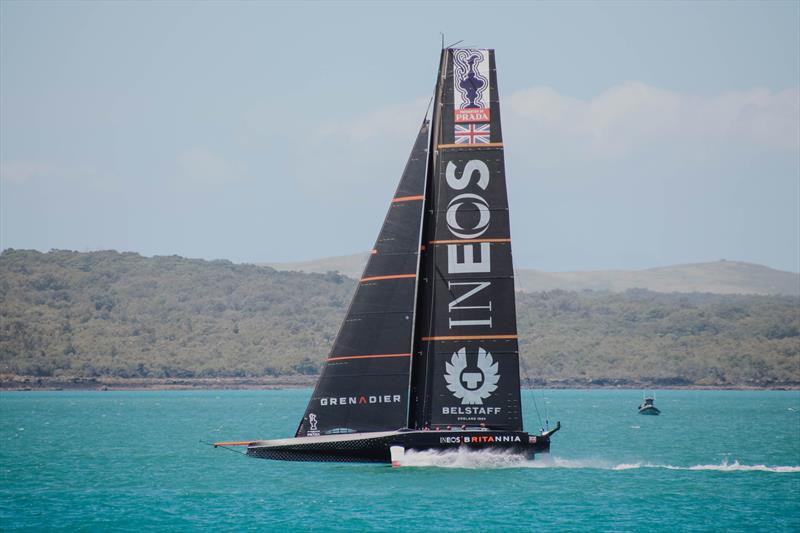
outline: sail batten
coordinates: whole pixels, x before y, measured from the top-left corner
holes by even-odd
[[[428,241],[430,242],[428,244],[438,245],[451,244],[483,243],[510,243],[512,239],[508,238],[487,238],[485,239],[449,239]]]
[[[514,334],[509,334],[505,335],[499,334],[501,335],[476,335],[460,336],[456,335],[446,336],[448,335],[438,336],[422,337],[421,341],[431,341],[448,340],[455,341],[478,340],[514,340],[518,339],[518,335]]]
[[[329,361],[333,361],[355,359],[377,358],[398,357],[411,357],[411,353],[404,353],[400,354],[372,354],[368,355],[346,356],[341,356],[331,357],[326,360]]]
[[[395,203],[413,201],[419,201],[424,200],[424,195],[420,195],[416,196],[411,196],[397,197],[393,198],[392,202]]]
[[[496,143],[487,143],[472,145],[467,145],[471,148],[479,148],[477,149],[486,148],[503,148],[503,143],[500,142]],[[466,145],[462,144],[438,144],[436,148],[440,150],[447,149],[464,149]]]
[[[367,277],[361,278],[360,282],[378,281],[385,280],[399,279],[416,278],[417,274],[415,273],[408,274],[398,274],[378,276]]]

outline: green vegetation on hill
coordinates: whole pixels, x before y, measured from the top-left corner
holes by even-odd
[[[311,274],[276,271],[268,267],[186,259],[177,256],[145,258],[133,253],[53,251],[45,254],[34,251],[7,250],[0,254],[0,373],[36,376],[104,377],[169,377],[274,376],[318,373],[356,286],[353,281],[338,274]],[[517,303],[523,375],[538,383],[560,379],[564,383],[759,386],[800,385],[800,300],[796,297],[661,293],[638,290],[617,293],[553,291],[518,295]]]
[[[529,374],[552,379],[603,384],[650,383],[656,385],[712,385],[763,386],[800,384],[800,298],[785,296],[756,296],[670,293],[664,294],[641,290],[629,290],[624,293],[570,292],[558,290],[543,293],[517,294],[518,324],[523,365],[530,367]]]
[[[17,251],[5,250],[0,257],[0,372],[47,376],[52,375],[140,377],[171,377],[273,375],[297,373],[316,373],[320,359],[327,351],[349,302],[354,282],[339,275],[298,275],[250,265],[236,265],[226,261],[191,260],[174,256],[145,258],[133,253],[99,252],[94,253]]]

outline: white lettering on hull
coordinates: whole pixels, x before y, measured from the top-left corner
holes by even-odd
[[[439,438],[441,444],[473,444],[496,443],[522,443],[522,438],[518,435],[490,435],[468,436],[443,436]]]

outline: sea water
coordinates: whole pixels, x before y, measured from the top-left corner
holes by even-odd
[[[553,437],[551,454],[529,462],[497,453],[410,453],[400,468],[372,464],[296,463],[252,459],[228,449],[215,449],[204,442],[285,437],[293,435],[311,390],[261,391],[19,392],[0,394],[0,526],[1,530],[110,531],[185,531],[189,530],[328,531],[800,531],[800,393],[780,391],[658,391],[656,402],[663,415],[654,417],[636,414],[642,392],[610,390],[565,390],[523,391],[525,426],[531,432],[560,420],[563,428]]]

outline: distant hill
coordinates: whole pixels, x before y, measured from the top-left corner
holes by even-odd
[[[742,262],[721,260],[714,262],[677,265],[634,271],[597,271],[552,273],[522,269],[518,271],[520,291],[533,292],[556,289],[571,290],[588,290],[620,292],[635,288],[641,288],[656,292],[693,292],[723,294],[759,294],[800,295],[800,274],[776,270],[765,266]]]
[[[277,271],[272,268],[167,256],[147,258],[134,253],[6,250],[0,254],[0,387],[22,375],[41,379],[196,379],[312,376],[319,371],[344,316],[356,282],[338,273],[316,274]],[[636,289],[618,293],[556,290],[518,294],[517,304],[522,376],[529,384],[562,386],[607,385],[800,386],[800,297],[780,296],[659,293]]]
[[[268,263],[260,263],[261,265],[266,266],[283,271],[292,271],[310,273],[316,273],[337,272],[352,279],[359,279],[370,255],[368,251],[363,253],[343,256],[329,257],[300,262]]]
[[[724,294],[800,295],[800,274],[773,269],[762,265],[742,262],[721,260],[714,262],[676,265],[642,270],[622,271],[547,272],[529,269],[517,269],[517,290],[524,292],[538,292],[558,289],[570,291],[592,290],[597,291],[623,292],[629,289],[639,288],[657,292],[692,292]],[[313,273],[337,272],[352,279],[360,277],[369,254],[363,253],[292,263],[267,263],[266,265],[279,270]]]

